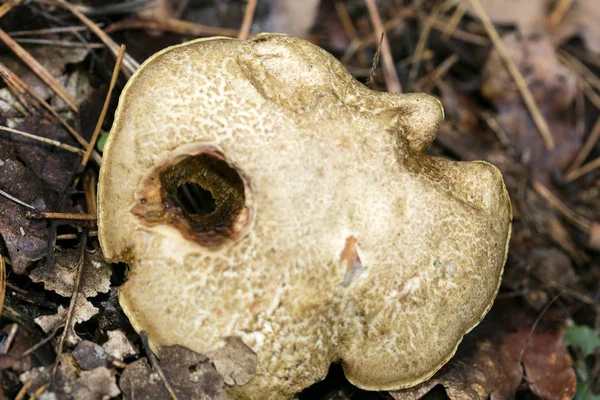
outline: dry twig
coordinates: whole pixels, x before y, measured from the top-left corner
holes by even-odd
[[[27,215],[28,218],[41,219],[57,219],[74,220],[93,221],[97,219],[96,215],[79,213],[69,213],[47,212],[29,212]]]
[[[385,36],[385,30],[378,10],[374,0],[365,0],[366,5],[374,28],[376,38],[382,38],[381,53],[382,64],[387,90],[389,93],[398,93],[402,92],[402,88],[398,76],[393,59],[388,39]]]
[[[93,133],[92,137],[83,157],[81,161],[81,165],[82,169],[85,168],[95,146],[103,124],[110,102],[112,93],[117,82],[118,74],[125,52],[125,46],[121,45],[117,57],[106,97],[103,106],[102,110]]]
[[[13,72],[4,65],[0,63],[0,74],[10,80],[16,85],[23,88],[28,94],[61,123],[61,124],[82,146],[87,148],[89,142],[83,138],[74,128],[69,125],[65,119],[60,116],[57,111],[31,88],[26,82],[22,80]],[[99,165],[101,164],[101,155],[95,150],[92,155],[95,162]]]
[[[84,154],[83,150],[77,148],[73,146],[63,143],[59,141],[38,136],[14,129],[2,126],[0,126],[0,131],[5,131],[9,132],[25,137],[35,140],[67,150],[67,151],[83,155]]]
[[[526,105],[529,110],[536,125],[548,150],[553,150],[555,146],[554,140],[546,121],[540,111],[526,82],[515,63],[510,56],[506,47],[499,34],[481,4],[479,0],[469,0],[475,12],[481,21],[499,55],[516,84]]]
[[[119,52],[119,47],[113,39],[109,36],[99,27],[79,10],[65,0],[56,0],[56,3],[68,10],[91,30],[109,49],[116,58]],[[121,64],[122,68],[121,69],[126,77],[130,78],[133,73],[141,65],[136,61],[129,54],[125,53]]]
[[[73,111],[78,112],[78,105],[76,100],[37,60],[2,29],[0,29],[0,40],[10,48],[24,63],[28,65],[30,69],[64,101]]]
[[[77,266],[77,274],[69,307],[67,311],[65,325],[64,329],[60,337],[56,353],[56,359],[51,372],[50,385],[53,386],[55,382],[57,372],[60,361],[60,356],[62,352],[65,341],[72,324],[75,312],[75,307],[79,293],[84,269],[85,252],[87,243],[87,235],[84,230],[80,246],[80,254]]]
[[[249,38],[250,30],[254,15],[257,3],[257,0],[248,0],[248,2],[245,13],[244,17],[243,22],[238,35],[238,39],[245,40]]]
[[[143,346],[146,353],[148,359],[153,368],[157,373],[163,382],[166,388],[169,393],[172,400],[178,400],[178,398],[169,382],[166,377],[156,358],[149,345],[147,333],[144,331],[140,331],[139,335],[142,340]]]
[[[170,32],[182,35],[201,36],[214,36],[237,37],[239,30],[197,24],[191,22],[174,19],[157,20],[143,19],[128,20],[118,21],[107,27],[105,31],[108,33],[116,32],[121,30],[136,29],[143,29]]]

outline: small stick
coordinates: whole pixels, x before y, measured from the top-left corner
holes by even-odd
[[[566,178],[569,179],[569,176],[583,164],[585,160],[591,152],[600,138],[600,116],[596,121],[584,145],[578,154],[576,158],[572,164],[567,171]],[[572,180],[577,178],[573,178],[567,181],[570,182]]]
[[[83,170],[85,168],[95,146],[110,103],[112,93],[117,81],[119,71],[125,52],[125,45],[121,45],[117,57],[105,101],[90,142],[81,161],[81,166]]]
[[[43,29],[32,30],[12,31],[7,33],[13,38],[23,36],[29,36],[44,35],[62,33],[73,33],[86,31],[88,28],[85,26],[69,26],[67,27],[58,27]]]
[[[382,60],[382,64],[387,90],[389,93],[398,93],[402,92],[402,88],[398,76],[393,59],[390,46],[386,36],[382,36],[386,33],[378,10],[374,0],[365,0],[366,5],[375,31],[375,36],[379,38],[382,37],[381,56]]]
[[[8,1],[1,5],[0,8],[0,19],[10,11],[16,6],[20,4],[23,0],[11,0],[13,1]]]
[[[170,395],[172,400],[178,400],[178,398],[169,382],[168,381],[153,352],[149,345],[148,338],[146,331],[140,331],[139,335],[142,340],[143,346],[145,350],[148,359],[153,368],[157,373],[163,382]]]
[[[538,180],[532,183],[534,191],[548,202],[551,207],[565,217],[570,222],[585,233],[590,233],[593,225],[592,221],[576,213],[570,209],[557,197],[541,183]]]
[[[58,235],[56,236],[56,240],[71,240],[76,239],[80,236],[79,235],[72,233],[74,234],[64,234]],[[91,237],[97,237],[98,233],[97,231],[89,231],[88,236]]]
[[[30,212],[26,215],[30,218],[41,219],[56,219],[77,220],[92,221],[97,219],[96,215],[79,213],[69,213],[47,212]]]
[[[360,39],[346,7],[342,1],[338,0],[335,3],[336,12],[346,34],[351,41],[360,40]],[[360,63],[365,66],[369,64],[365,55],[362,51],[357,53]]]
[[[465,4],[461,2],[457,6],[455,11],[448,22],[447,26],[443,31],[443,39],[447,39],[452,36],[452,35],[462,20],[468,8],[463,5]]]
[[[529,110],[543,140],[548,150],[553,150],[555,147],[555,143],[547,123],[540,111],[526,82],[515,63],[510,56],[502,39],[483,8],[479,0],[469,0],[475,12],[481,21],[499,55],[516,84],[526,105]]]
[[[197,24],[192,22],[179,20],[173,18],[158,21],[146,19],[124,20],[113,23],[106,28],[105,32],[110,33],[130,29],[144,29],[171,32],[183,35],[202,36],[217,36],[236,37],[238,34],[238,30],[231,29]]]
[[[379,63],[382,45],[383,39],[384,39],[383,34],[382,34],[379,45],[377,47],[369,73],[367,84],[368,87],[371,87],[373,83],[377,67]]]
[[[422,55],[425,50],[433,25],[434,15],[437,15],[438,8],[436,8],[432,11],[432,15],[427,16],[424,25],[422,29],[413,55],[415,60],[413,64],[409,73],[409,85],[412,87],[417,77],[421,63]]]
[[[73,146],[63,143],[59,141],[42,137],[24,132],[14,129],[2,126],[0,126],[0,131],[5,131],[9,132],[25,137],[35,140],[61,148],[70,152],[76,153],[82,155],[84,154],[83,150],[77,148]]]
[[[4,344],[2,350],[0,354],[8,354],[8,351],[9,352],[17,332],[19,328],[19,324],[14,323],[10,325],[10,330],[4,342]],[[0,257],[3,261],[3,256],[0,256]],[[5,269],[4,267],[4,271],[5,273]]]
[[[548,30],[551,31],[555,29],[563,19],[566,14],[572,6],[575,0],[559,0],[557,4],[548,17],[546,25]]]
[[[518,360],[518,364],[521,365],[523,356],[530,339],[538,325],[541,319],[555,301],[561,296],[562,292],[558,293],[545,307],[535,320],[529,333],[525,340],[520,352]]]
[[[100,43],[85,43],[68,41],[60,40],[38,39],[34,38],[21,38],[15,40],[19,43],[32,44],[52,46],[58,47],[75,48],[85,48],[89,50],[103,48],[106,46]]]
[[[27,355],[31,354],[36,351],[47,343],[55,337],[58,331],[61,327],[59,324],[49,335],[38,342],[26,350],[20,355],[18,357],[19,359],[27,356]]]
[[[580,167],[574,169],[568,173],[565,177],[566,182],[571,182],[587,174],[600,167],[600,157],[595,159]]]
[[[442,79],[447,72],[459,61],[459,57],[457,54],[453,54],[447,58],[428,74],[417,81],[414,86],[415,88],[419,88],[419,90],[427,85],[435,84],[438,80]]]
[[[11,37],[7,34],[4,30],[0,29],[0,40],[6,44],[24,63],[28,65],[31,70],[45,83],[74,111],[78,113],[78,105],[76,99],[68,93],[64,87],[28,52],[22,47]]]
[[[79,293],[84,269],[85,252],[87,241],[87,233],[84,231],[80,245],[80,254],[77,266],[77,274],[69,307],[67,312],[67,316],[64,329],[59,340],[56,359],[51,372],[50,385],[53,386],[55,382],[57,372],[65,340],[71,327],[71,323],[73,322],[75,307]]]
[[[119,47],[113,39],[109,36],[99,27],[79,10],[65,0],[56,0],[56,3],[68,10],[83,23],[105,44],[115,57],[117,57],[119,52]],[[141,65],[128,54],[126,53],[121,64],[122,68],[121,69],[125,76],[129,79],[138,67]]]
[[[6,263],[4,257],[0,255],[0,316],[2,315],[3,307],[6,294],[7,281],[6,280]]]
[[[23,400],[25,397],[29,388],[31,387],[34,381],[33,378],[24,383],[22,387],[17,394],[14,400]]]
[[[89,142],[84,138],[60,116],[57,111],[31,88],[27,83],[23,81],[13,72],[4,65],[0,63],[0,74],[9,77],[17,84],[23,87],[27,92],[30,95],[37,101],[60,122],[63,126],[82,146],[87,148]],[[93,151],[93,160],[100,166],[102,158],[97,151]]]
[[[244,40],[248,39],[250,32],[251,25],[253,20],[256,7],[257,3],[257,0],[248,0],[248,2],[245,13],[244,17],[243,22],[238,35],[238,39]]]

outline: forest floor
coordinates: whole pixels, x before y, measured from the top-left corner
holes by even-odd
[[[11,1],[0,6],[0,159],[0,301],[2,314],[0,340],[1,399],[74,399],[135,398],[224,398],[223,380],[216,379],[208,388],[197,382],[179,385],[191,372],[178,356],[153,357],[146,342],[135,332],[119,306],[117,293],[127,276],[127,265],[105,263],[96,235],[96,188],[101,157],[121,89],[142,61],[163,48],[195,38],[215,35],[246,38],[263,31],[282,31],[306,38],[330,52],[359,80],[374,90],[396,92],[425,92],[439,97],[445,107],[445,120],[429,153],[457,160],[487,160],[501,169],[511,198],[514,215],[513,231],[503,282],[494,306],[479,326],[466,336],[454,358],[428,381],[410,389],[394,392],[367,392],[351,386],[338,365],[333,365],[327,378],[302,392],[300,399],[501,399],[505,398],[600,399],[600,2],[593,0],[335,0],[309,1],[279,0],[139,0],[133,1],[83,0],[69,4],[62,0]]]

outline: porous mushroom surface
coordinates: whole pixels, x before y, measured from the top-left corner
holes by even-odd
[[[163,50],[146,61],[130,80],[122,95],[104,154],[99,183],[99,236],[106,258],[131,264],[127,282],[120,288],[120,302],[136,330],[146,330],[153,347],[178,344],[209,355],[233,344],[245,346],[257,365],[229,380],[231,397],[246,399],[285,399],[325,377],[331,362],[341,362],[349,380],[363,389],[384,390],[410,387],[427,379],[451,358],[463,336],[483,318],[496,296],[506,258],[511,219],[510,202],[499,170],[485,162],[456,162],[424,154],[444,118],[441,102],[426,94],[393,94],[374,92],[352,78],[333,56],[306,41],[283,35],[261,35],[249,41],[220,38],[201,39]],[[206,210],[191,209],[180,190],[192,182],[211,195],[214,204]]]

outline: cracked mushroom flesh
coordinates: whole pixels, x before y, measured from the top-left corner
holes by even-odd
[[[439,101],[425,94],[392,94],[373,92],[352,78],[335,58],[309,42],[282,35],[261,35],[249,42],[223,38],[202,39],[169,48],[153,56],[137,71],[124,90],[106,149],[99,184],[99,235],[106,258],[131,264],[128,280],[120,290],[120,303],[136,329],[147,331],[153,347],[178,344],[208,355],[236,342],[229,355],[242,348],[251,355],[241,374],[230,373],[230,396],[246,399],[287,398],[325,377],[331,362],[341,362],[347,378],[358,387],[376,391],[409,387],[426,380],[451,358],[465,333],[472,329],[488,311],[499,288],[510,232],[510,202],[499,170],[485,162],[456,162],[425,155],[444,117]]]

